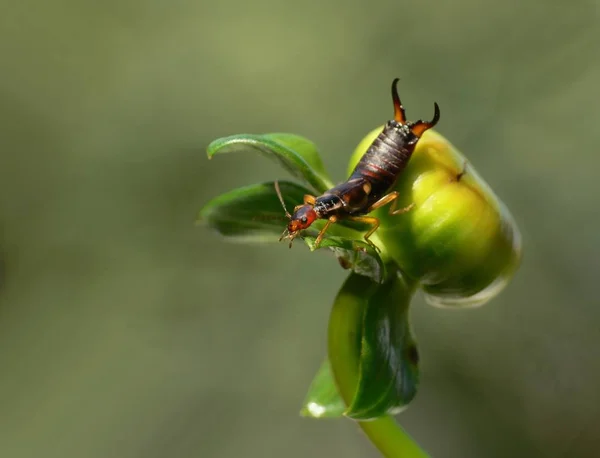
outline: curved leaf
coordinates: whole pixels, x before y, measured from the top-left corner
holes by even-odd
[[[221,235],[233,240],[247,242],[277,242],[287,223],[287,219],[277,196],[273,183],[262,183],[235,189],[219,196],[207,203],[201,211],[197,222],[206,224]],[[279,183],[287,208],[292,208],[302,201],[304,194],[311,193],[308,189],[295,183],[283,181]]]
[[[344,415],[357,420],[375,419],[389,413],[396,413],[407,405],[415,396],[418,383],[418,360],[415,342],[411,334],[408,319],[408,305],[416,288],[394,274],[383,284],[379,284],[365,277],[351,274],[338,294],[331,315],[329,327],[329,356],[336,381],[343,398],[350,406]]]
[[[316,146],[311,141],[295,134],[282,133],[264,134],[265,135],[242,134],[221,138],[210,143],[207,149],[209,160],[216,154],[248,151],[253,150],[273,159],[279,163],[295,177],[302,179],[320,193],[332,187],[333,185],[326,171]]]
[[[416,394],[419,379],[418,366],[418,350],[410,329],[408,308],[415,289],[408,286],[398,275],[391,280],[377,288],[369,298],[363,320],[358,386],[353,400],[346,414],[349,418],[360,419],[369,419],[378,417],[386,413],[395,414],[404,409]]]
[[[312,382],[305,399],[300,413],[303,416],[315,418],[334,418],[342,416],[346,406],[339,394],[332,375],[330,365],[327,359],[321,366]]]
[[[277,242],[288,222],[277,196],[273,182],[269,182],[247,186],[232,190],[210,201],[200,212],[198,223],[204,223],[229,240],[256,243]],[[362,241],[363,233],[336,223],[329,231],[318,248],[329,248],[339,260],[342,267],[372,278],[377,282],[381,282],[385,274],[384,262],[374,248]],[[295,183],[283,181],[279,183],[286,206],[290,209],[302,202],[304,194],[309,193],[308,189]],[[304,233],[301,237],[311,250],[315,250],[314,243],[318,233],[325,223],[322,219],[314,223],[312,229]]]

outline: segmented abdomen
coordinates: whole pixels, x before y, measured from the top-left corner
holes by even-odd
[[[416,141],[413,142],[412,134],[407,126],[393,126],[388,123],[363,156],[352,173],[351,178],[355,178],[362,177],[368,180],[372,186],[371,194],[378,197],[387,192],[394,184],[411,157]]]

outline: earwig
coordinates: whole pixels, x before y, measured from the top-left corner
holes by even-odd
[[[364,216],[383,206],[391,204],[389,211],[391,215],[401,214],[413,208],[414,204],[397,209],[399,193],[392,190],[412,155],[417,143],[425,131],[435,126],[439,122],[440,112],[438,104],[434,102],[434,115],[431,121],[407,122],[404,109],[397,91],[398,77],[392,82],[392,96],[394,108],[394,119],[387,122],[382,131],[369,147],[358,163],[347,181],[328,190],[320,196],[305,195],[303,204],[295,206],[293,214],[288,213],[278,183],[275,181],[275,188],[289,222],[280,239],[289,239],[291,248],[293,240],[302,231],[310,227],[315,220],[322,218],[327,220],[317,237],[314,244],[315,249],[319,246],[328,228],[341,219],[365,223],[372,227],[363,235],[366,242],[378,249],[369,238],[378,228],[380,223],[376,217]]]

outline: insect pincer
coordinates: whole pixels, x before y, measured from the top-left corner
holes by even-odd
[[[425,131],[434,127],[438,122],[440,118],[440,110],[438,104],[434,102],[434,116],[431,121],[425,122],[420,120],[416,122],[411,126],[411,130],[413,134],[420,138]]]

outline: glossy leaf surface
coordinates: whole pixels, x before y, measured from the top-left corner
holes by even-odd
[[[272,182],[268,182],[235,189],[213,199],[201,211],[197,222],[207,225],[229,240],[250,243],[276,243],[288,222]],[[340,224],[335,224],[330,227],[326,236],[320,244],[319,249],[329,248],[338,259],[342,266],[359,274],[369,276],[378,282],[382,281],[385,273],[384,262],[374,248],[361,240],[364,233]],[[308,189],[292,182],[281,181],[280,186],[286,207],[291,210],[302,201],[304,194],[309,193]],[[314,243],[319,230],[324,226],[323,220],[314,223],[310,230],[304,232],[301,237],[310,249],[314,250]]]
[[[309,140],[294,134],[278,133],[260,135],[242,134],[221,138],[211,142],[207,149],[209,159],[217,154],[252,151],[262,154],[276,161],[295,177],[303,180],[320,193],[332,187],[332,183],[326,171],[316,146]]]
[[[303,404],[301,415],[314,418],[330,418],[341,417],[346,409],[346,405],[339,394],[332,375],[330,365],[327,359],[321,366],[312,382]]]
[[[414,291],[414,286],[408,284],[398,276],[394,275],[383,284],[379,284],[365,277],[351,274],[338,294],[331,314],[329,326],[329,357],[336,382],[342,397],[350,406],[345,413],[348,417],[359,420],[374,419],[389,413],[396,413],[407,405],[415,396],[418,383],[418,359],[415,341],[411,334],[408,318],[408,307]]]
[[[235,189],[219,196],[208,202],[200,212],[198,223],[206,224],[220,234],[231,240],[247,242],[277,242],[287,223],[287,219],[272,182],[268,182]],[[287,207],[292,208],[303,200],[303,195],[309,192],[307,188],[291,182],[281,181],[280,186]]]

